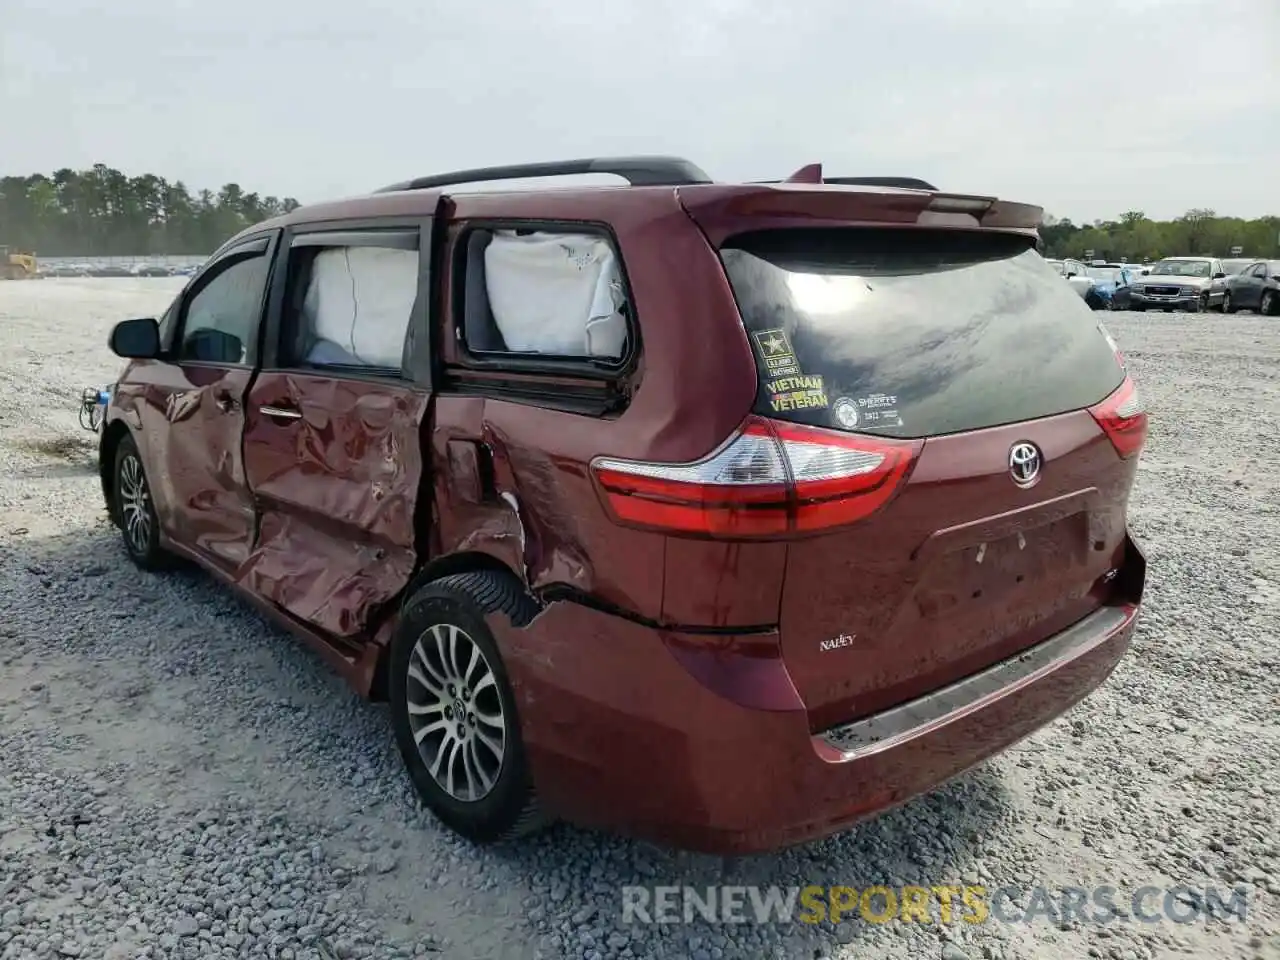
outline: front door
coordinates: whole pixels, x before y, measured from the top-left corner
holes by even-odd
[[[430,510],[424,455],[431,401],[428,364],[414,360],[426,346],[429,282],[425,270],[428,232],[418,225],[304,233],[290,236],[282,306],[272,315],[264,341],[264,364],[245,398],[245,470],[260,515],[257,540],[237,579],[257,594],[341,643],[359,647],[377,610],[400,593],[412,577]]]
[[[1257,263],[1245,269],[1237,279],[1232,292],[1235,307],[1258,309],[1265,284],[1265,278],[1267,274],[1267,267],[1265,263]]]
[[[148,401],[143,426],[153,476],[151,480],[160,522],[172,540],[218,567],[231,572],[247,557],[254,533],[254,508],[246,480],[242,451],[245,396],[251,381],[257,351],[256,346],[274,244],[269,236],[234,247],[207,267],[176,304],[170,319],[174,328],[165,331],[166,362],[149,365]]]

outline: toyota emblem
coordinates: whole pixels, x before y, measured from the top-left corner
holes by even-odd
[[[1034,444],[1027,442],[1020,442],[1013,445],[1010,450],[1008,459],[1010,474],[1015,484],[1021,487],[1030,487],[1038,480],[1042,465],[1042,456],[1040,451]]]

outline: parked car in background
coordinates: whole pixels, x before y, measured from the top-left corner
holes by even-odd
[[[1083,299],[1087,298],[1088,293],[1093,285],[1092,279],[1088,277],[1086,265],[1081,261],[1068,258],[1063,260],[1050,260],[1046,262],[1068,281],[1073,290]]]
[[[1206,257],[1173,257],[1160,260],[1144,275],[1130,287],[1130,310],[1160,309],[1166,311],[1180,310],[1203,312],[1222,303],[1226,291],[1225,282],[1226,274],[1219,259]]]
[[[1223,313],[1232,313],[1239,309],[1252,309],[1265,316],[1280,314],[1280,260],[1253,261],[1237,274],[1228,278],[1223,304]]]
[[[943,783],[1052,721],[1102,683],[1124,656],[1139,617],[1147,564],[1128,530],[1127,508],[1148,426],[1142,399],[1109,336],[1035,252],[1041,208],[921,188],[828,186],[812,166],[777,184],[716,183],[687,160],[635,156],[427,176],[251,225],[216,252],[161,317],[119,322],[109,344],[128,363],[110,391],[98,449],[102,496],[132,561],[148,571],[188,557],[311,644],[362,693],[387,699],[392,729],[413,788],[443,823],[475,841],[502,841],[558,817],[718,854],[770,850],[830,834]],[[469,193],[467,183],[610,172],[634,185]],[[970,212],[960,228],[937,224],[960,207]]]
[[[1085,302],[1093,309],[1126,309],[1129,302],[1129,287],[1135,277],[1127,264],[1105,263],[1094,263],[1086,268],[1086,274],[1092,281],[1092,285],[1085,297]],[[1117,305],[1116,298],[1122,290],[1124,306]]]

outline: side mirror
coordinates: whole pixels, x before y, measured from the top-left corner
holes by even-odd
[[[1150,275],[1150,269],[1143,269],[1140,271],[1140,275],[1145,276]]]
[[[1227,276],[1225,272],[1218,272],[1213,275],[1213,279],[1225,279]]]
[[[1076,277],[1078,273],[1072,272],[1065,272],[1065,276],[1068,280]]]
[[[158,324],[154,318],[140,318],[122,321],[114,326],[108,341],[109,348],[119,357],[127,359],[157,359],[161,353],[160,333]]]

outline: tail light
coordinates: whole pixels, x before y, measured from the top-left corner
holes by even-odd
[[[750,416],[732,438],[707,457],[691,463],[668,464],[597,458],[591,467],[607,507],[618,521],[627,525],[716,538],[739,539],[818,531],[848,524],[867,517],[885,505],[902,486],[924,442],[903,441],[842,434]]]
[[[1104,400],[1090,408],[1090,412],[1108,436],[1120,457],[1127,459],[1139,453],[1145,441],[1148,424],[1148,418],[1144,403],[1134,383],[1127,375],[1119,388]]]

